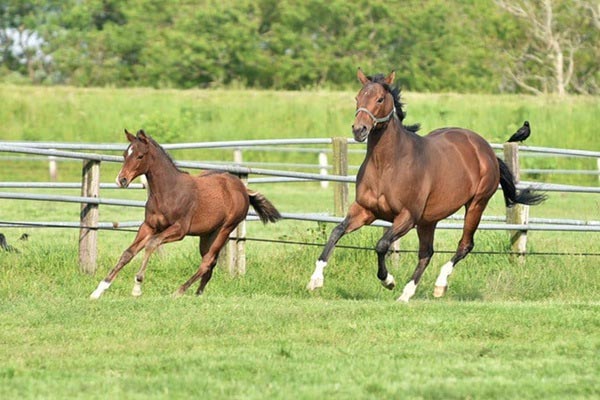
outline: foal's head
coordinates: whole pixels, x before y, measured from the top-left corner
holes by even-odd
[[[122,167],[116,179],[117,185],[121,187],[125,188],[130,184],[132,180],[141,175],[147,173],[150,164],[151,158],[149,154],[152,146],[151,139],[145,134],[143,130],[139,130],[136,137],[125,129],[126,136],[130,144],[123,154],[124,160]]]

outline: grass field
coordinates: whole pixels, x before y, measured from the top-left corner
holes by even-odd
[[[293,221],[283,221],[275,225],[248,224],[248,237],[297,241],[318,246],[288,245],[249,241],[247,245],[247,274],[234,279],[219,269],[200,299],[191,292],[176,301],[170,294],[198,268],[197,241],[193,237],[166,246],[150,263],[142,298],[129,296],[140,259],[127,266],[98,303],[87,298],[133,238],[133,232],[99,232],[99,273],[88,277],[77,270],[77,230],[12,228],[1,230],[20,253],[0,252],[0,398],[186,398],[193,397],[247,399],[279,398],[552,399],[592,399],[600,397],[600,256],[530,255],[523,264],[506,255],[472,254],[457,266],[445,299],[433,299],[432,288],[440,266],[447,261],[461,234],[455,230],[437,230],[435,255],[410,305],[395,303],[403,285],[392,292],[383,289],[376,278],[376,256],[372,249],[383,231],[370,227],[343,238],[340,244],[364,249],[337,248],[326,271],[325,288],[312,294],[304,289],[331,226]],[[258,138],[348,136],[354,93],[313,92],[293,93],[242,91],[177,91],[0,87],[2,139],[15,140],[123,142],[122,128],[144,128],[160,142],[249,139]],[[600,150],[597,97],[570,97],[565,100],[519,96],[436,95],[406,93],[410,122],[421,121],[425,132],[442,125],[461,125],[486,133],[489,140],[500,142],[528,118],[533,126],[532,145]],[[285,212],[332,212],[332,193],[314,183],[254,186]],[[75,204],[1,200],[0,220],[77,221],[80,208]],[[595,194],[551,194],[547,202],[531,209],[531,216],[599,220],[600,200]],[[600,253],[600,233],[529,232],[529,252]],[[47,163],[0,160],[0,180],[47,180]],[[390,271],[399,283],[408,280],[416,264],[417,235],[412,231],[401,241],[400,263],[390,262]],[[474,251],[508,251],[508,233],[479,230]],[[142,220],[144,210],[100,206],[101,221]],[[67,161],[60,164],[62,181],[78,181],[81,164]],[[230,152],[174,152],[175,158],[231,158]],[[598,185],[597,177],[550,176],[549,181]],[[104,190],[102,197],[144,199],[144,191]],[[485,215],[503,215],[504,209],[500,196],[494,197]],[[102,182],[112,182],[119,165],[102,165]],[[287,157],[257,152],[248,154],[248,159],[279,161]],[[531,160],[535,167],[546,163],[553,167],[570,161],[546,158]],[[298,153],[291,158],[302,163],[309,157]],[[16,240],[23,232],[31,235],[26,242]],[[78,195],[76,189],[59,193]]]

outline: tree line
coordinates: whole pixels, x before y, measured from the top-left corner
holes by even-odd
[[[0,6],[0,81],[53,85],[181,88],[236,87],[295,90],[318,87],[341,89],[354,84],[353,77],[358,66],[368,72],[397,71],[398,81],[404,89],[429,92],[532,93],[600,93],[600,5],[594,0],[502,0],[488,1],[466,0],[201,0],[4,0]]]

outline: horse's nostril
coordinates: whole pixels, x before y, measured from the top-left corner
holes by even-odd
[[[127,185],[127,179],[123,177],[124,178],[120,178],[119,182],[122,187],[126,187]]]

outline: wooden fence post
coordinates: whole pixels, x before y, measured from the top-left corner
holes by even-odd
[[[515,184],[518,184],[520,180],[520,173],[519,160],[518,143],[505,143],[503,147],[504,155],[504,160],[514,177]],[[508,224],[528,224],[529,206],[520,204],[517,204],[512,207],[506,209],[506,218]],[[510,231],[511,243],[512,251],[519,254],[519,258],[522,262],[526,253],[527,237],[527,230],[518,230],[516,231]]]
[[[336,137],[332,139],[333,151],[333,175],[347,176],[348,172],[348,147],[346,138],[340,137]],[[334,216],[345,216],[348,208],[348,198],[349,186],[347,182],[334,182]]]
[[[230,275],[235,276],[244,275],[246,271],[245,244],[246,238],[246,222],[244,219],[231,234],[227,244],[223,247],[218,263],[221,268],[227,271]],[[239,148],[234,151],[234,163],[241,164],[243,160],[242,157],[242,152]],[[239,176],[245,186],[247,186],[248,174],[240,174]]]
[[[90,274],[95,274],[97,266],[96,264],[97,258],[97,230],[99,215],[98,204],[81,203],[80,221],[79,248],[79,263],[81,271]],[[85,197],[91,197],[98,198],[100,185],[100,161],[88,160],[83,160],[81,196]]]

